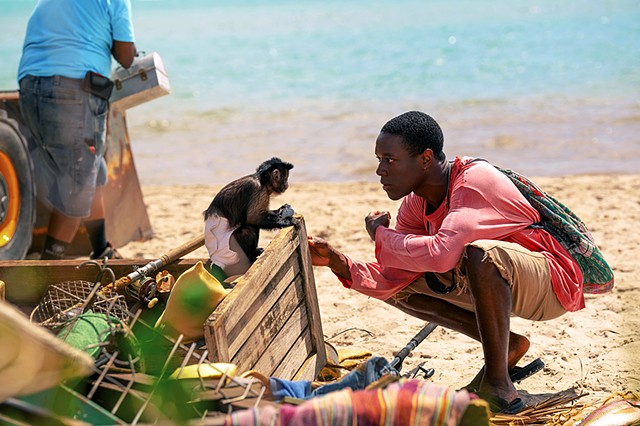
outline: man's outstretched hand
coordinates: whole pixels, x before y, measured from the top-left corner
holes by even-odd
[[[325,240],[321,238],[312,236],[308,236],[308,243],[313,267],[314,266],[328,266],[336,274],[346,279],[350,279],[350,275],[349,266],[344,256],[336,249]]]
[[[316,237],[312,236],[308,236],[308,240],[311,257],[313,266],[329,266],[330,261],[331,253],[333,249],[328,242],[323,239]]]

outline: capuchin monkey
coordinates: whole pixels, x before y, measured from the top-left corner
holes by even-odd
[[[205,242],[213,263],[217,264],[229,275],[246,272],[242,270],[229,271],[230,266],[229,262],[234,263],[232,253],[219,248],[229,234],[229,249],[241,256],[233,246],[237,243],[246,256],[249,263],[253,263],[262,252],[258,247],[260,229],[270,230],[294,225],[293,216],[294,212],[290,205],[285,204],[276,210],[269,210],[270,201],[271,197],[285,192],[288,187],[289,170],[293,168],[292,164],[283,161],[276,156],[261,164],[253,174],[242,177],[231,182],[222,188],[213,199],[207,210],[203,211],[205,222]],[[225,218],[228,224],[224,223]]]

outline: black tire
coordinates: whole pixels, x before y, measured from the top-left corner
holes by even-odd
[[[35,223],[36,213],[36,193],[33,166],[28,151],[27,142],[19,130],[16,122],[7,117],[6,111],[0,109],[0,260],[24,259],[31,245],[32,239],[32,230]]]

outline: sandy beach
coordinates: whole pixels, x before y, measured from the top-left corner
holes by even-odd
[[[533,345],[521,364],[539,357],[546,363],[544,370],[517,385],[522,395],[535,399],[573,388],[579,393],[589,393],[579,401],[593,403],[602,401],[615,392],[640,389],[640,265],[640,239],[636,227],[640,220],[640,175],[571,175],[573,176],[533,178],[543,189],[563,202],[585,221],[616,274],[616,285],[612,293],[586,296],[586,309],[546,322],[533,322],[513,317],[512,330],[527,336]],[[286,193],[273,200],[273,208],[286,202],[304,216],[308,234],[323,237],[352,257],[368,260],[373,259],[374,247],[363,226],[365,216],[370,210],[385,209],[395,213],[399,204],[389,200],[377,183],[297,183],[293,181]],[[361,349],[392,359],[394,351],[401,349],[424,326],[422,322],[373,299],[344,288],[326,268],[314,268],[324,335],[334,346]],[[119,250],[126,258],[154,258],[202,232],[201,214],[221,186],[144,186],[143,191],[155,237],[148,241],[130,243]],[[405,362],[403,372],[422,362],[435,369],[434,382],[459,387],[468,383],[482,365],[483,359],[480,345],[467,337],[439,327],[423,342]],[[208,255],[202,247],[188,256],[204,258]],[[273,233],[262,232],[261,246],[266,246]]]

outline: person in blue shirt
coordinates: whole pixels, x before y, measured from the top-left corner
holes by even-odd
[[[90,258],[120,258],[118,254],[108,241],[105,228],[102,188],[107,183],[107,172],[105,159],[106,125],[109,106],[108,99],[112,83],[108,80],[113,56],[124,68],[130,67],[137,53],[131,16],[131,0],[39,0],[28,22],[18,73],[20,104],[24,121],[31,133],[29,147],[35,171],[38,196],[51,209],[46,240],[41,259],[61,259],[83,220],[93,248]]]

